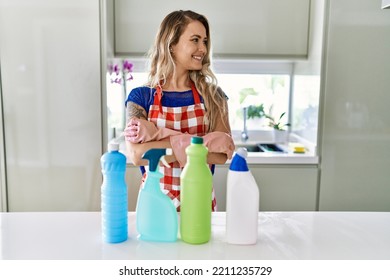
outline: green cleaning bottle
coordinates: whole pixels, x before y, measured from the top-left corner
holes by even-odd
[[[199,137],[191,137],[191,144],[186,148],[187,162],[180,176],[181,182],[181,188],[180,199],[181,203],[180,210],[180,231],[181,239],[185,242],[193,244],[200,244],[208,242],[211,236],[211,222],[212,200],[212,175],[207,163],[207,158],[208,150],[203,144],[203,138]]]

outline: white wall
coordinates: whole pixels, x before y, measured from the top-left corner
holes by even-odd
[[[84,210],[95,210],[100,208],[100,192],[101,176],[99,163],[102,147],[102,128],[100,72],[99,1],[93,0],[84,1],[40,0],[0,0],[0,50],[2,99],[3,103],[5,160],[9,211]]]
[[[326,50],[326,59],[324,64],[323,87],[323,100],[321,151],[320,210],[353,210],[390,211],[390,115],[389,111],[390,93],[390,10],[381,10],[380,1],[364,0],[331,0],[329,7],[329,17]]]

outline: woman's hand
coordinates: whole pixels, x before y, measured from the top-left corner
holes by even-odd
[[[221,153],[226,154],[227,158],[231,160],[235,147],[232,137],[227,133],[219,131],[215,131],[210,133],[209,133],[203,137],[204,141],[204,144],[208,149],[210,153]]]
[[[144,143],[152,141],[159,141],[171,136],[177,135],[181,135],[181,132],[166,128],[158,127],[153,123],[149,121],[142,119],[135,118],[131,118],[128,122],[124,132],[126,140],[132,143]]]
[[[139,127],[139,123],[148,124],[142,121],[147,121],[147,113],[143,107],[133,102],[128,101],[126,109],[127,117],[128,121],[127,126],[124,132],[126,140],[127,156],[130,161],[136,166],[143,165],[143,166],[148,164],[147,160],[142,159],[143,154],[150,149],[155,148],[171,148],[171,146],[168,138],[158,141],[151,141],[143,143],[139,143],[142,139],[138,139],[139,136],[138,131],[142,131],[143,129]],[[173,162],[176,160],[174,156],[165,156],[167,162]]]
[[[204,136],[204,144],[208,147],[209,151],[208,156],[208,163],[219,164],[225,164],[226,160],[231,158],[233,154],[235,149],[235,145],[233,140],[231,136],[231,132],[230,125],[228,119],[228,112],[225,113],[227,114],[220,116],[222,121],[217,122],[216,126],[213,131]]]

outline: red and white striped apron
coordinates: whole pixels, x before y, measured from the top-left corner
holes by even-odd
[[[201,103],[200,96],[194,84],[191,82],[191,87],[195,103],[194,105],[179,107],[162,107],[161,100],[163,95],[161,87],[157,87],[155,92],[154,103],[149,107],[148,120],[160,127],[164,127],[192,135],[203,136],[205,135],[208,129],[208,123],[205,119],[205,108],[203,103]],[[171,168],[161,165],[159,166],[159,170],[164,176],[160,181],[160,187],[163,193],[167,194],[172,200],[178,212],[180,209],[180,176],[182,169],[177,161],[170,163]],[[215,194],[213,188],[212,197],[212,211],[216,211],[217,209]],[[145,171],[141,186],[142,188],[146,173]]]

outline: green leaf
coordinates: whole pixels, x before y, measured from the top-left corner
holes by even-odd
[[[264,107],[264,105],[262,104],[257,106],[253,105],[250,105],[247,109],[247,118],[250,119],[261,118],[265,116]]]

